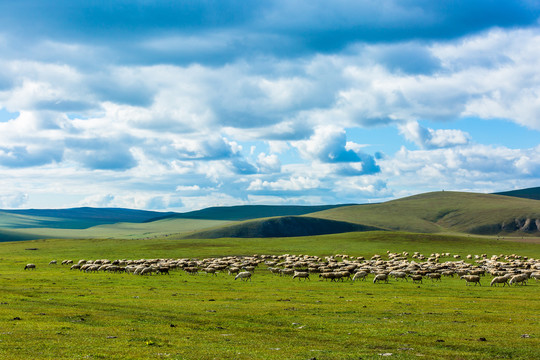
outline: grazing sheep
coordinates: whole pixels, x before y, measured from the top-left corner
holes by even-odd
[[[146,267],[141,270],[139,274],[142,275],[150,275],[155,271],[154,268],[150,267]]]
[[[51,260],[49,263],[49,265],[57,265],[57,260]]]
[[[319,278],[321,278],[325,280],[331,279],[331,281],[335,281],[335,279],[336,277],[334,272],[327,272],[319,274]]]
[[[383,273],[384,274],[377,274],[374,278],[373,283],[378,283],[376,282],[385,281],[383,282],[388,283],[388,275]]]
[[[306,280],[310,280],[309,276],[309,272],[297,272],[295,271],[293,276],[292,279],[299,278],[299,282],[303,277]]]
[[[499,276],[494,278],[493,278],[490,284],[490,286],[493,286],[495,284],[497,287],[497,284],[503,283],[503,287],[507,285],[509,285],[508,282],[508,278],[505,276]]]
[[[402,271],[393,271],[388,274],[392,276],[396,279],[394,280],[403,279],[406,281],[408,281],[407,277],[407,273]]]
[[[217,270],[215,268],[209,267],[202,270],[202,271],[206,273],[207,275],[210,274],[214,276],[217,276]]]
[[[157,270],[158,274],[165,275],[170,275],[169,271],[169,267],[161,267],[157,268]]]
[[[289,276],[294,275],[294,269],[282,269],[280,272],[280,276],[284,276],[282,275]]]
[[[353,277],[352,281],[354,282],[355,280],[360,279],[363,281],[365,280],[368,274],[366,271],[357,271]]]
[[[521,283],[521,285],[526,285],[526,283],[528,279],[529,278],[527,274],[520,274],[512,277],[509,282],[509,285]]]
[[[416,275],[412,274],[408,276],[412,279],[412,283],[422,283],[423,276],[421,275]]]
[[[480,280],[480,276],[476,275],[464,275],[459,278],[462,279],[466,280],[466,286],[468,286],[468,283],[474,283],[476,287],[477,284],[481,286]]]
[[[198,273],[198,268],[196,267],[188,267],[184,268],[184,271],[190,275],[197,275]]]
[[[237,273],[239,274],[235,276],[235,280],[240,278],[241,280],[246,281],[249,279],[251,282],[251,278],[252,274],[251,273],[247,271],[242,271],[244,272]]]
[[[24,270],[31,269],[35,269],[36,267],[36,265],[31,263],[27,264],[24,268]]]

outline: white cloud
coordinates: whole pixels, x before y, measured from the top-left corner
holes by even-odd
[[[410,122],[399,126],[400,133],[408,140],[413,142],[421,148],[426,149],[444,148],[463,145],[467,145],[470,141],[470,135],[463,131],[455,129],[443,129],[435,130],[423,127],[417,122]]]
[[[4,194],[0,194],[0,209],[15,209],[23,207],[27,202],[29,197],[28,194],[20,192],[14,192],[16,193]]]
[[[257,158],[257,164],[261,173],[276,173],[281,171],[281,163],[278,156],[275,154],[271,154],[267,155],[264,153],[260,153]]]
[[[260,179],[257,179],[250,183],[249,187],[246,189],[249,191],[267,190],[282,191],[302,191],[319,188],[322,183],[317,179],[299,176],[300,177],[292,177],[288,179],[280,179],[276,181],[264,181]]]

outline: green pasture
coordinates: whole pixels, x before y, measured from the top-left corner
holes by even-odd
[[[178,240],[174,238],[137,240],[70,240],[64,239],[0,243],[0,359],[357,359],[534,359],[540,352],[540,283],[531,282],[526,286],[490,288],[487,276],[481,287],[467,286],[457,278],[419,284],[392,281],[388,284],[374,284],[370,281],[337,283],[321,281],[315,276],[307,282],[272,275],[262,267],[257,269],[251,282],[242,282],[222,273],[215,277],[203,274],[192,276],[177,270],[168,275],[141,276],[103,273],[89,274],[71,270],[63,265],[48,265],[50,260],[79,259],[198,258],[231,255],[290,254],[371,256],[376,253],[384,255],[387,251],[449,252],[453,254],[512,254],[540,258],[540,245],[482,238],[379,232],[296,238],[253,239]],[[23,266],[29,262],[37,264],[37,270],[23,271]]]

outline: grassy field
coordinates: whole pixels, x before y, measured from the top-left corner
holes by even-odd
[[[366,256],[391,251],[449,252],[453,254],[516,254],[540,258],[540,245],[476,238],[380,232],[296,238],[191,240],[159,239],[137,240],[43,240],[0,244],[0,359],[362,359],[387,357],[401,359],[534,359],[540,352],[540,283],[531,282],[523,287],[489,288],[489,278],[483,279],[483,287],[467,287],[459,279],[445,279],[440,283],[425,281],[422,285],[392,281],[388,284],[324,282],[315,277],[306,283],[275,276],[261,268],[256,271],[251,282],[240,282],[225,274],[190,276],[181,271],[145,277],[123,274],[85,273],[47,264],[51,259],[183,258],[262,254],[306,254],[323,256],[341,253]],[[36,271],[24,271],[23,267],[28,261],[37,264]]]

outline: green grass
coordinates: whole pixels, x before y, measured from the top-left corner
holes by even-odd
[[[210,220],[184,219],[166,219],[144,223],[120,223],[96,226],[85,229],[38,228],[31,228],[4,230],[0,230],[0,241],[7,241],[30,240],[49,238],[80,238],[125,239],[143,239],[169,236],[193,232],[212,227],[225,225],[231,223],[230,221]]]
[[[421,285],[393,281],[389,284],[324,282],[315,277],[308,283],[274,276],[261,269],[256,270],[252,282],[242,282],[222,273],[216,277],[203,275],[189,276],[177,270],[169,276],[140,277],[123,274],[88,274],[70,270],[66,267],[47,265],[51,259],[142,258],[168,258],[291,253],[325,256],[340,253],[366,256],[391,251],[450,252],[454,254],[517,254],[540,258],[540,245],[469,237],[374,232],[298,238],[253,239],[176,240],[171,238],[139,240],[43,240],[0,244],[0,359],[311,359],[380,359],[382,354],[391,352],[394,359],[533,359],[540,351],[540,317],[540,283],[530,282],[527,287],[489,288],[487,278],[481,287],[468,287],[457,279],[445,279],[440,283],[425,282]],[[23,265],[29,262],[37,264],[36,271],[23,271]]]

